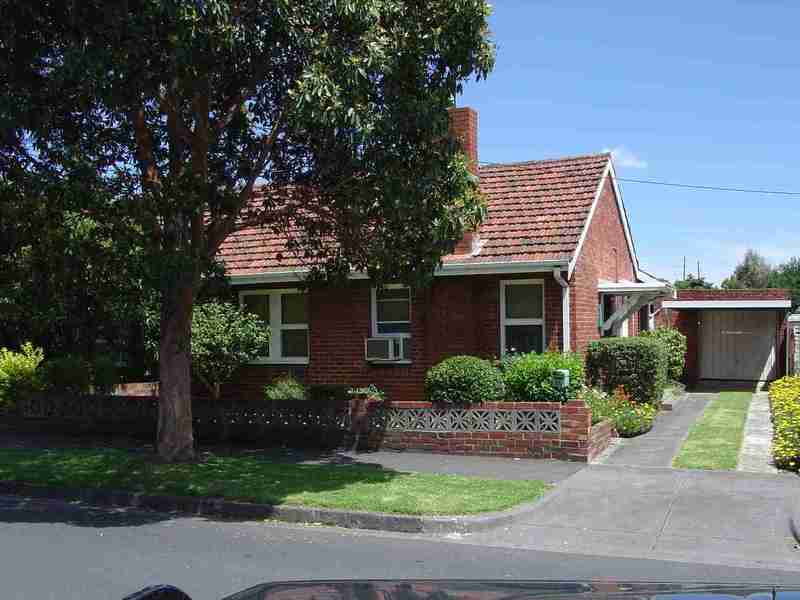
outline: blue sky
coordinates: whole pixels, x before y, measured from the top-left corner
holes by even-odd
[[[761,0],[652,3],[623,0],[607,2],[496,0],[490,23],[498,47],[496,68],[486,81],[469,83],[457,104],[475,108],[479,114],[479,160],[488,162],[521,161],[615,149],[617,176],[691,184],[800,191],[800,39],[796,34],[800,16],[800,2]],[[643,269],[673,280],[681,275],[684,254],[693,273],[699,259],[703,275],[718,282],[729,274],[749,246],[755,248],[774,264],[800,253],[800,196],[774,196],[690,190],[622,182],[622,189]]]

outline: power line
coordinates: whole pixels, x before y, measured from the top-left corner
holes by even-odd
[[[735,192],[744,193],[795,196],[800,196],[800,192],[774,190],[741,188],[699,185],[695,185],[675,183],[651,180],[634,179],[617,177],[618,181],[634,183],[657,185],[691,189],[713,191]]]

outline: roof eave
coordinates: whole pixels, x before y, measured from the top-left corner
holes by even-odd
[[[555,259],[553,260],[525,261],[460,262],[445,263],[435,272],[435,276],[487,275],[492,274],[513,274],[549,271],[555,268],[568,268],[569,259]],[[228,279],[232,285],[250,285],[280,283],[299,283],[304,281],[306,276],[309,272],[309,268],[298,268],[284,271],[274,271],[241,275],[229,275]],[[368,275],[361,271],[352,271],[348,277],[350,279],[368,279]]]

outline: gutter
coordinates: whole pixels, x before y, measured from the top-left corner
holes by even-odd
[[[571,334],[570,311],[570,296],[569,283],[564,278],[559,268],[554,268],[552,272],[555,280],[558,282],[562,289],[562,344],[563,352],[569,352],[571,348]]]
[[[568,260],[547,260],[545,261],[484,262],[451,262],[442,264],[433,274],[438,277],[453,276],[495,274],[516,274],[533,273],[564,268],[568,268]],[[284,271],[276,271],[246,275],[233,275],[228,277],[232,285],[249,285],[271,283],[299,283],[305,280],[305,275],[309,272],[309,268],[298,268]],[[369,279],[368,275],[362,271],[354,271],[349,274],[348,279]]]

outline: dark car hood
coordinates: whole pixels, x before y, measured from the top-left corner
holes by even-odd
[[[668,600],[800,600],[800,589],[775,587],[768,584],[696,584],[623,582],[610,579],[587,582],[563,581],[532,581],[528,582],[420,580],[328,581],[263,584],[228,597],[223,600],[510,600],[545,599],[564,600],[573,598],[581,600],[629,600],[633,599]]]

